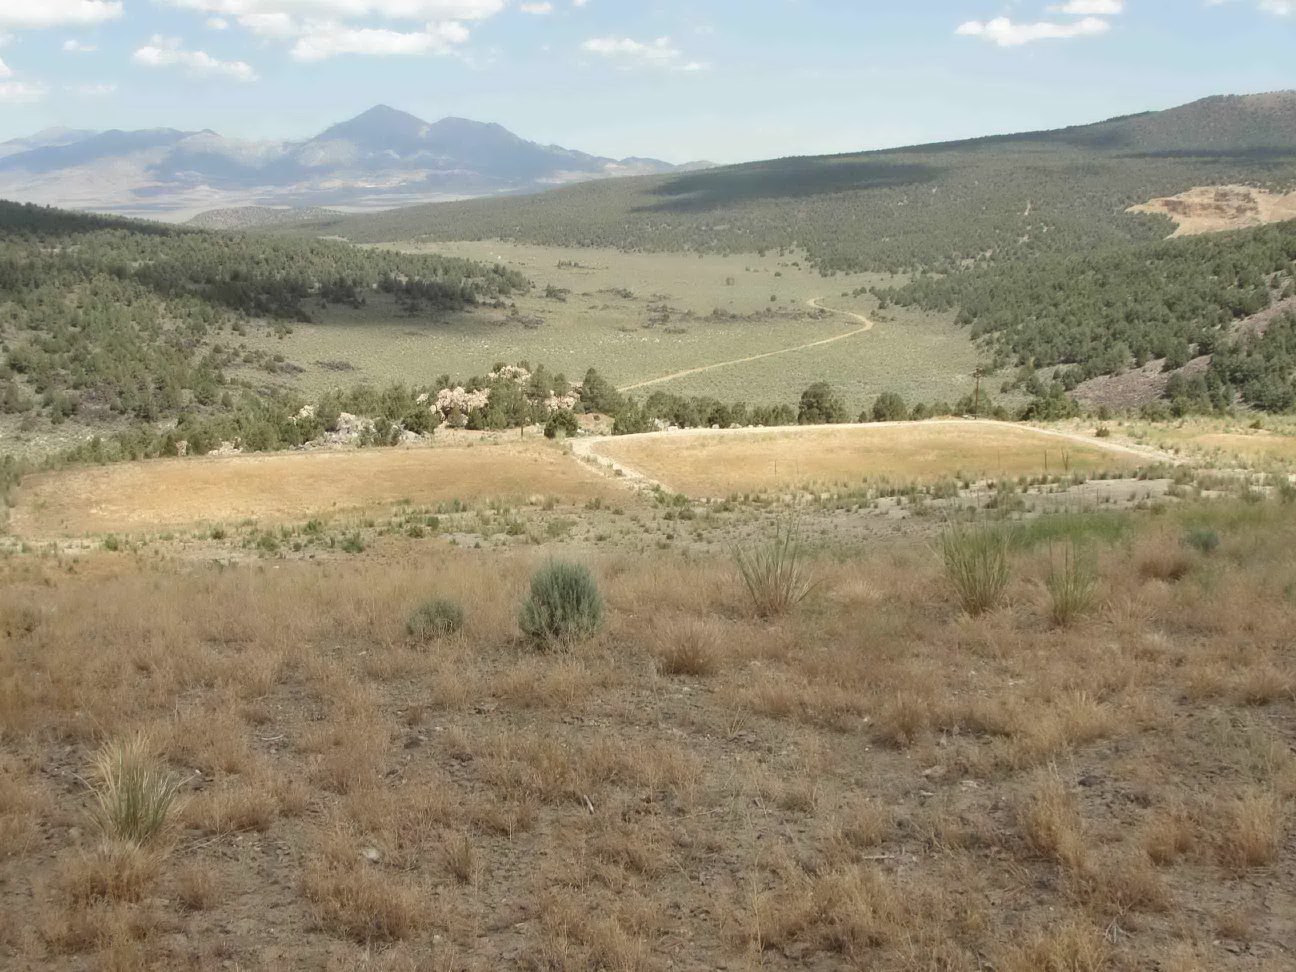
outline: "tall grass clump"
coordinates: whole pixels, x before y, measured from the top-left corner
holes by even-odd
[[[434,598],[419,606],[411,615],[406,624],[408,635],[419,641],[425,641],[454,634],[462,629],[464,622],[464,613],[462,607],[455,601],[444,598]]]
[[[946,575],[954,590],[963,609],[970,615],[979,615],[996,607],[1002,602],[1010,577],[1008,558],[1008,538],[1003,531],[985,526],[973,527],[952,525],[943,532],[941,539],[941,550]]]
[[[93,788],[97,803],[96,818],[106,836],[138,845],[145,844],[164,833],[184,780],[171,772],[153,755],[145,737],[137,736],[129,740],[107,743],[95,758]]]
[[[762,543],[748,547],[737,547],[734,552],[735,561],[743,583],[751,598],[756,612],[760,617],[773,617],[785,614],[808,596],[814,586],[806,562],[806,553],[797,523],[790,519],[779,523],[771,537]]]
[[[1090,559],[1085,556],[1075,542],[1064,545],[1061,563],[1051,559],[1050,569],[1045,584],[1050,596],[1050,612],[1052,620],[1056,625],[1067,626],[1089,611],[1094,604],[1097,588],[1097,573]]]
[[[519,616],[519,624],[524,634],[539,645],[571,643],[591,636],[601,628],[604,616],[603,602],[595,580],[584,565],[556,561],[546,564],[533,574],[529,598],[523,603]]]

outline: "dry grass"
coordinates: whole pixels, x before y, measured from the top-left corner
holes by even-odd
[[[1048,549],[1010,551],[1005,607],[973,617],[951,607],[941,560],[926,541],[903,539],[848,556],[813,556],[818,593],[798,611],[772,619],[752,616],[726,555],[610,554],[588,560],[605,599],[605,629],[562,653],[535,654],[517,637],[516,612],[541,553],[475,551],[393,540],[351,560],[230,568],[97,554],[75,561],[37,554],[0,561],[0,618],[19,619],[0,633],[0,891],[8,919],[0,931],[0,966],[20,968],[599,970],[866,968],[884,970],[1116,972],[1147,968],[1278,972],[1294,934],[1293,842],[1296,586],[1291,509],[1278,503],[1204,507],[1146,517],[1121,545],[1093,550],[1105,597],[1072,625],[1053,627],[1039,595]],[[94,798],[79,781],[104,739],[136,739],[154,739],[159,763],[188,780],[170,842],[103,840],[85,824]],[[405,624],[432,579],[437,592],[470,606],[460,635],[412,645]],[[1182,550],[1184,528],[1205,522],[1226,540],[1209,560]],[[1189,557],[1186,571],[1147,568],[1173,555]]]
[[[25,480],[10,519],[12,531],[28,539],[88,534],[127,533],[254,518],[264,522],[299,522],[318,515],[388,504],[407,499],[419,504],[499,498],[522,500],[534,495],[557,495],[579,502],[618,495],[618,487],[541,440],[501,437],[474,444],[438,444],[433,447],[270,454],[127,463],[41,474]]]
[[[857,485],[870,479],[896,483],[931,482],[952,476],[973,479],[1134,469],[1142,461],[1136,456],[1043,433],[1029,427],[980,422],[934,421],[880,426],[815,427],[793,430],[735,430],[717,434],[706,430],[618,438],[598,443],[596,452],[625,465],[678,492],[697,497],[724,497],[732,494],[820,485]]]

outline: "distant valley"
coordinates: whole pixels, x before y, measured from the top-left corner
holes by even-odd
[[[284,207],[357,211],[538,190],[576,182],[625,175],[663,174],[707,168],[708,162],[678,166],[653,158],[615,159],[525,140],[499,125],[448,117],[432,123],[387,106],[378,106],[306,140],[250,141],[227,138],[211,130],[185,131],[168,128],[131,131],[100,131],[58,128],[0,144],[0,197],[61,207],[176,221],[214,210],[226,211],[212,221],[221,226],[268,222]]]

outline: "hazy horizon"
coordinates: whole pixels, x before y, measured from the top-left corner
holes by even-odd
[[[1175,4],[1117,0],[992,3],[982,0],[941,0],[918,9],[873,9],[836,0],[629,4],[598,0],[47,0],[39,8],[0,8],[0,141],[52,128],[213,130],[235,139],[303,139],[381,102],[431,121],[450,115],[498,123],[525,138],[610,157],[651,156],[677,163],[701,159],[724,163],[788,155],[835,153],[1062,127],[1182,104],[1207,96],[1296,88],[1289,53],[1296,38],[1296,4],[1287,0],[1195,0]]]

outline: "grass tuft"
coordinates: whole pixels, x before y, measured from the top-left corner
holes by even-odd
[[[737,568],[757,614],[761,617],[772,617],[784,615],[806,598],[814,587],[806,565],[805,550],[796,520],[788,519],[777,524],[773,536],[763,543],[755,546],[736,549],[734,555]]]
[[[980,615],[997,607],[1002,603],[1010,577],[1007,536],[1002,532],[989,526],[949,526],[941,536],[941,549],[946,575],[953,588],[964,611],[970,615]]]
[[[1050,596],[1050,612],[1052,620],[1057,626],[1068,626],[1093,608],[1097,587],[1097,574],[1091,563],[1072,542],[1065,546],[1061,564],[1052,563],[1045,584]]]
[[[146,738],[141,735],[128,740],[107,743],[96,757],[94,789],[97,803],[96,819],[104,832],[109,838],[141,845],[156,839],[166,831],[184,781],[164,767],[153,754]]]
[[[444,598],[435,598],[426,602],[414,611],[407,622],[407,632],[413,638],[419,641],[427,641],[457,633],[462,629],[464,622],[464,613],[462,607],[455,601]]]

